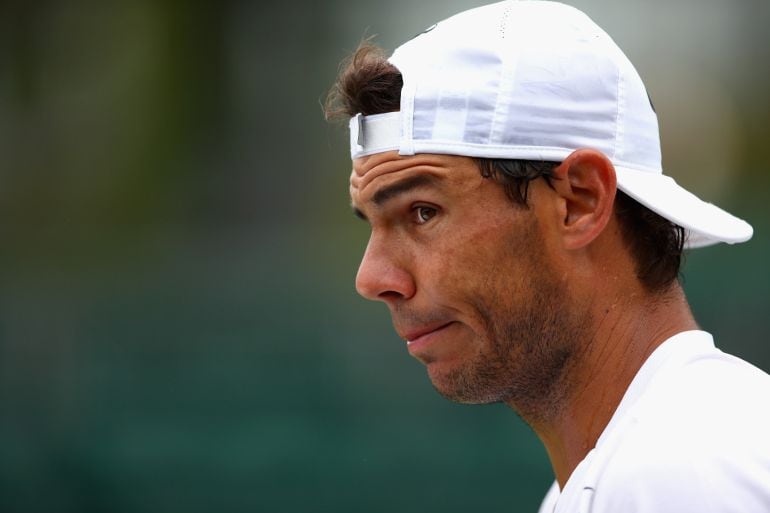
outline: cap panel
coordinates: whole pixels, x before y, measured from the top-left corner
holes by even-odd
[[[560,4],[547,2],[508,1],[470,10],[438,23],[436,27],[407,42],[394,52],[390,60],[403,74],[405,83],[413,84],[413,112],[404,109],[410,98],[402,96],[402,111],[411,116],[413,124],[413,145],[430,146],[429,142],[551,147],[575,149],[590,146],[613,156],[616,152],[619,72],[615,61],[618,52],[612,40],[578,10]]]
[[[504,4],[500,4],[496,9],[480,8],[466,12],[438,23],[436,27],[414,38],[397,49],[389,59],[401,72],[405,81],[414,85],[412,101],[414,108],[408,115],[412,116],[414,142],[421,140],[468,142],[484,144],[489,142],[493,114],[500,85],[500,68],[501,60],[494,48],[499,48],[500,33],[490,29],[490,24],[500,24],[490,12],[504,8]],[[402,96],[402,111],[411,98]]]
[[[658,120],[645,87],[637,71],[622,53],[618,60],[622,79],[622,95],[620,103],[620,113],[618,127],[619,136],[615,161],[629,163],[637,168],[646,168],[662,174],[661,155]]]
[[[549,59],[540,51],[529,53],[521,58],[517,67],[517,74],[512,79],[514,83],[513,96],[500,143],[516,146],[523,145],[554,146],[575,149],[583,147],[591,147],[610,155],[614,152],[618,73],[614,63],[606,59],[588,58],[584,52],[571,50]]]

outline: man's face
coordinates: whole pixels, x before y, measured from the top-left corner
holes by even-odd
[[[356,279],[357,291],[366,298],[387,303],[396,332],[407,341],[410,354],[425,364],[436,390],[452,400],[474,403],[508,401],[521,413],[533,415],[547,404],[573,350],[572,340],[580,330],[580,317],[571,311],[569,293],[550,254],[547,231],[541,228],[537,197],[550,191],[541,179],[530,186],[534,208],[527,209],[513,203],[496,181],[483,178],[474,162],[470,158],[444,155],[419,155],[401,158],[395,151],[355,159],[350,191],[354,210],[371,224],[371,236]]]

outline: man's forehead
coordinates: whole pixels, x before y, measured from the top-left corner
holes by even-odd
[[[408,175],[422,173],[431,174],[451,182],[462,180],[468,169],[476,169],[470,158],[451,155],[423,154],[408,156],[399,155],[397,151],[389,151],[359,158],[354,160],[350,181],[351,196],[369,195],[371,190]]]
[[[397,151],[388,151],[358,158],[353,160],[353,165],[350,180],[351,191],[361,192],[370,184],[378,178],[394,174],[409,168],[411,164],[410,159],[399,155]]]

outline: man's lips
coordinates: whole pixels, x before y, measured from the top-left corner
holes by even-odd
[[[410,347],[415,344],[427,341],[433,335],[442,330],[453,322],[451,321],[447,322],[444,322],[427,326],[419,327],[403,332],[402,336]]]

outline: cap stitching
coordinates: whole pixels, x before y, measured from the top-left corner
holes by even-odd
[[[617,67],[618,72],[617,103],[617,110],[615,132],[615,145],[613,155],[613,159],[616,159],[619,153],[621,153],[620,149],[623,143],[624,135],[624,129],[625,107],[626,97],[625,76],[620,66]]]
[[[401,110],[401,123],[402,129],[401,138],[399,146],[399,154],[404,155],[414,155],[414,149],[413,127],[414,105],[414,101],[416,94],[416,87],[408,78],[405,72],[403,76],[404,83],[402,87]]]
[[[519,53],[516,49],[518,45],[512,44],[503,46],[507,51],[500,51],[500,57],[503,61],[498,75],[499,83],[497,90],[497,96],[495,102],[495,107],[492,113],[489,130],[489,143],[500,143],[503,139],[505,124],[507,118],[510,110],[510,103],[511,95],[515,86],[514,76],[518,67]],[[502,40],[506,37],[511,7],[509,3],[504,10],[500,23],[500,31]]]
[[[505,39],[507,31],[510,12],[511,6],[507,5],[502,14],[500,22],[499,29],[500,35],[502,39]]]

